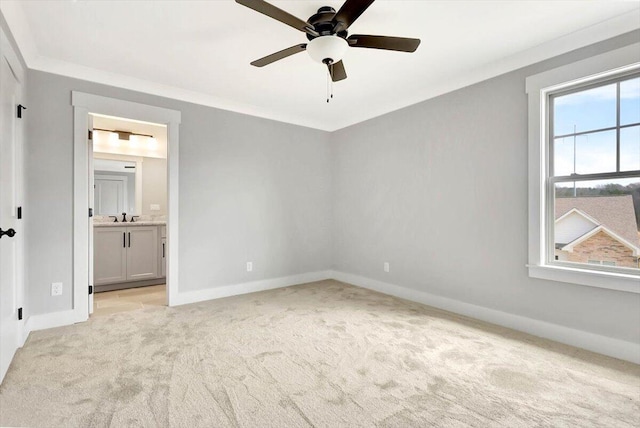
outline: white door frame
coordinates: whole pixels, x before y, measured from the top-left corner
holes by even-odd
[[[94,167],[94,150],[93,131],[91,131],[91,134],[87,141],[88,145],[88,151],[87,155],[88,159],[88,186],[89,192],[88,196],[89,210],[95,215],[96,210],[95,205],[95,190]],[[95,231],[93,227],[94,225],[93,216],[89,218],[88,232],[89,240],[88,244],[89,252],[89,271],[88,269],[89,286],[95,290],[94,271],[94,235]],[[88,298],[88,311],[89,317],[94,311],[94,293],[91,293]],[[93,115],[88,115],[88,129],[93,130]]]
[[[106,97],[76,91],[72,91],[72,105],[74,109],[74,159],[73,182],[74,197],[73,210],[73,310],[75,323],[88,320],[89,243],[88,190],[89,183],[88,170],[88,126],[90,113],[162,124],[167,126],[167,257],[167,304],[171,306],[177,303],[178,285],[178,220],[179,208],[178,204],[179,178],[179,125],[181,121],[181,112],[169,109]]]

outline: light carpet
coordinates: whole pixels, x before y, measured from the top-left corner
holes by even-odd
[[[419,427],[437,426],[448,427],[539,427],[640,427],[640,366],[599,355],[338,282],[324,281],[173,308],[150,308],[95,318],[85,323],[32,333],[23,349],[19,350],[0,389],[0,425],[18,426],[281,427]]]

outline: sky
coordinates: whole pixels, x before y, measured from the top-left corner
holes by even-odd
[[[616,83],[555,98],[554,109],[554,136],[564,135],[576,132],[582,132],[616,126]],[[575,137],[575,172],[579,174],[611,172],[616,172],[616,135],[615,131],[594,132]],[[620,82],[620,125],[640,123],[640,77]],[[621,129],[621,171],[640,170],[640,125]],[[555,175],[568,175],[574,172],[574,137],[555,138]],[[640,178],[615,181],[621,184],[640,182]],[[566,185],[573,187],[572,183]]]
[[[617,139],[616,130],[593,132],[582,135],[557,138],[557,136],[590,131],[617,126],[617,83],[554,98],[554,104],[554,175],[565,176],[574,173],[580,174],[617,172]],[[620,82],[620,126],[640,123],[640,77]],[[620,129],[620,171],[633,171],[640,170],[640,124]],[[612,183],[624,185],[640,182],[640,177],[611,180],[596,180],[575,182],[576,188],[597,187]],[[573,182],[556,183],[557,187],[573,188]]]

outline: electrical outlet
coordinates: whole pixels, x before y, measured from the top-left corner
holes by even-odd
[[[55,283],[52,283],[51,286],[51,295],[54,296],[58,296],[62,295],[63,285],[63,283],[59,282]]]
[[[390,272],[390,264],[388,262],[384,262],[383,268],[384,270],[384,272]]]
[[[160,205],[158,204],[150,204],[150,210],[153,211],[160,211]]]
[[[251,262],[247,262],[246,264],[246,268],[247,272],[251,272],[253,269],[253,263]]]

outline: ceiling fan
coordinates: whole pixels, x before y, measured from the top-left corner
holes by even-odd
[[[309,42],[301,43],[251,62],[253,66],[262,67],[295,54],[306,50],[314,61],[326,64],[332,81],[336,82],[347,78],[342,58],[348,47],[379,49],[406,52],[414,52],[418,47],[420,43],[419,39],[370,35],[348,35],[348,29],[368,7],[372,4],[375,0],[347,0],[337,12],[332,7],[326,6],[319,8],[316,14],[312,15],[306,22],[282,10],[263,0],[235,0],[240,4],[279,21],[305,33]]]

